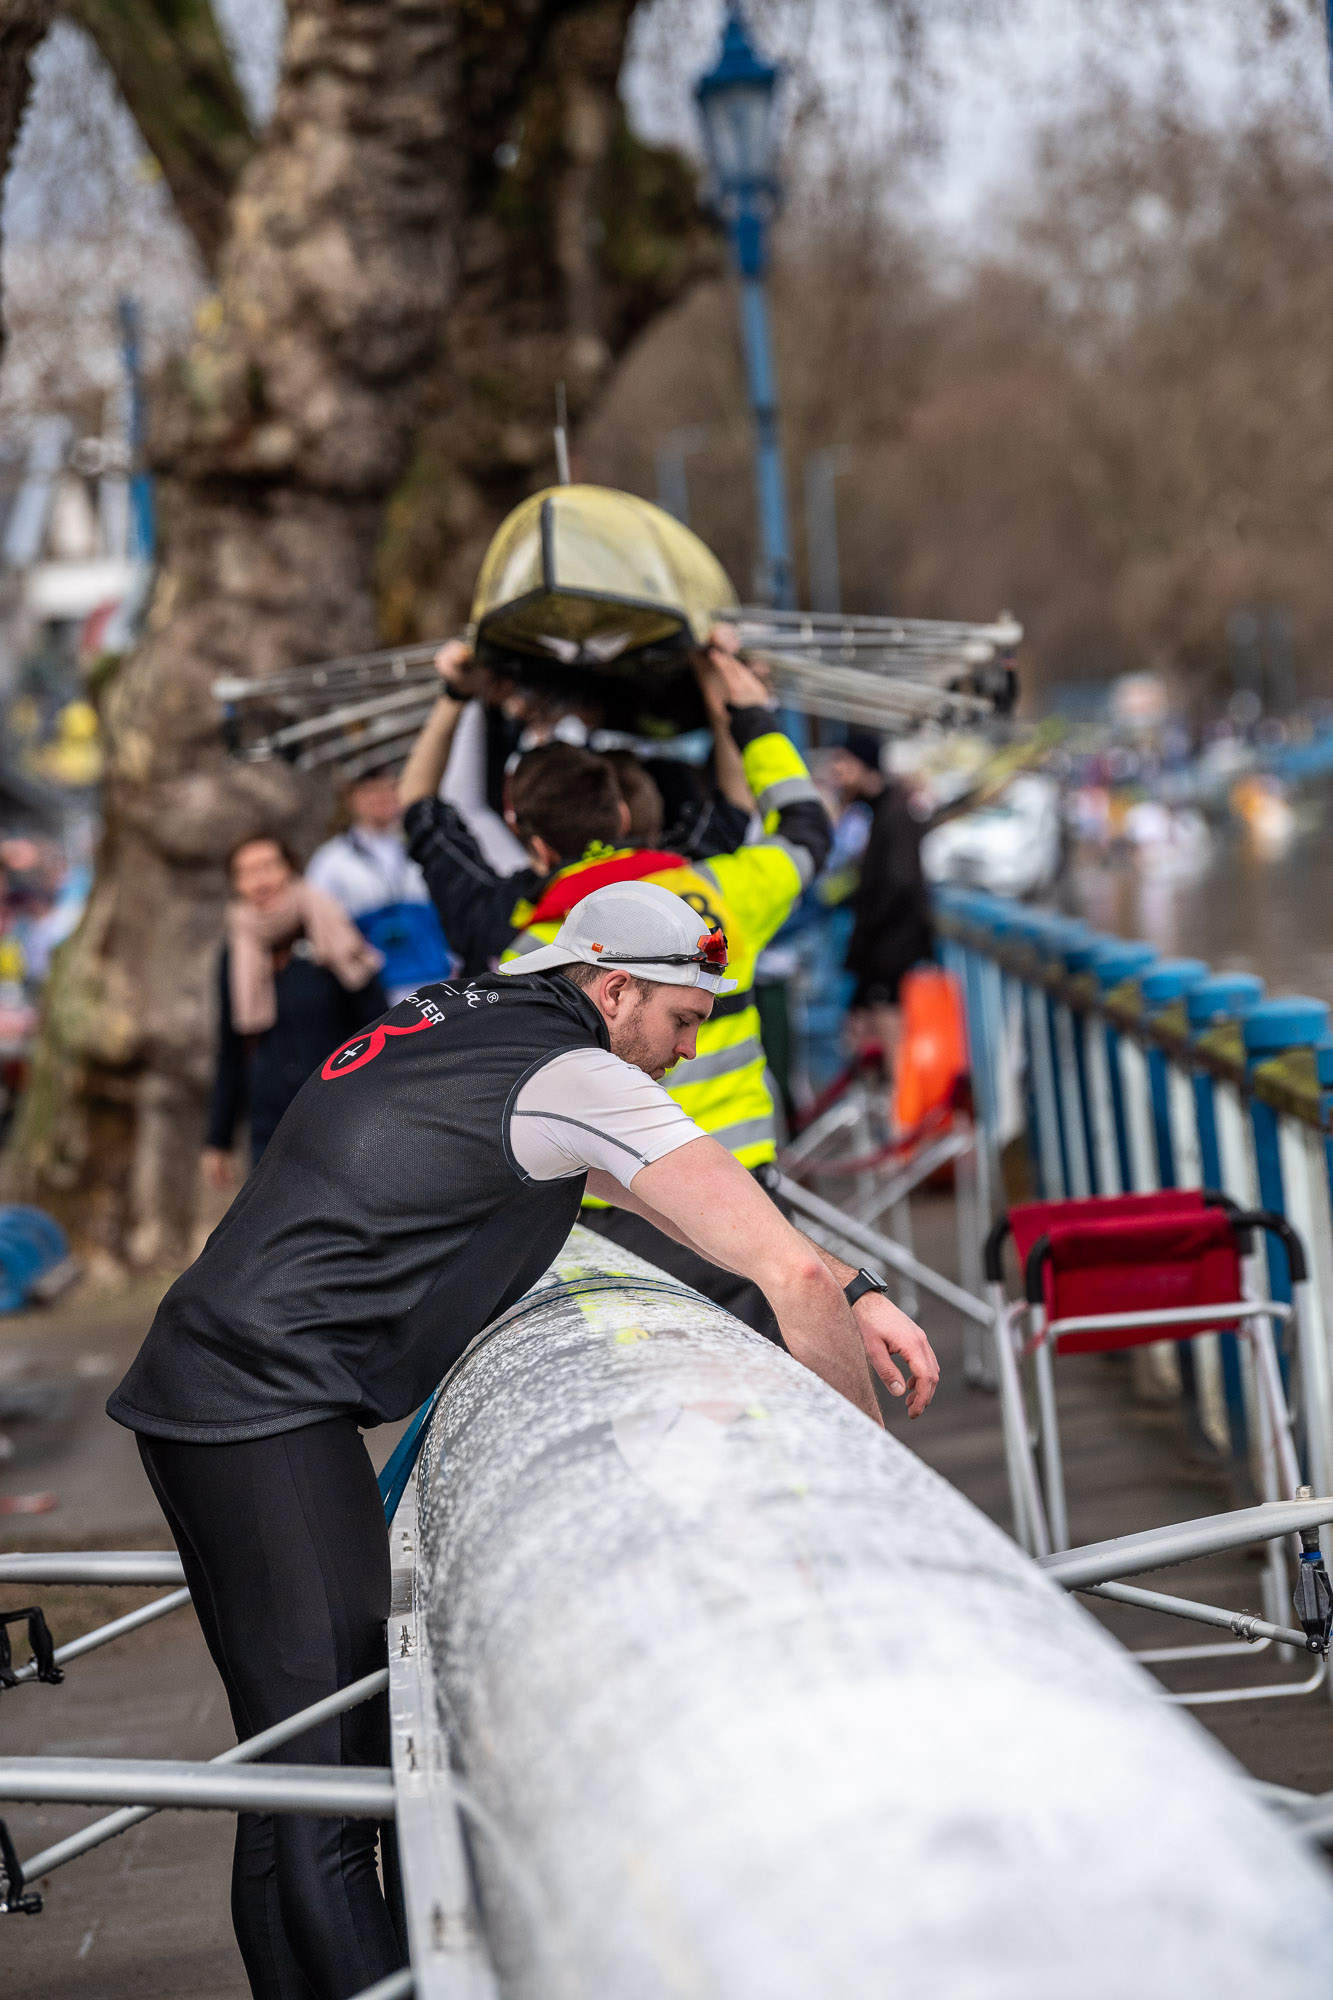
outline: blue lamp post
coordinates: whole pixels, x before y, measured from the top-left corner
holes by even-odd
[[[775,100],[781,72],[761,59],[749,41],[739,7],[733,2],[728,9],[719,61],[695,86],[709,174],[711,202],[727,228],[740,286],[742,332],[750,400],[754,416],[762,597],[777,608],[795,607],[791,548],[765,279],[768,266],[768,229],[779,202]]]

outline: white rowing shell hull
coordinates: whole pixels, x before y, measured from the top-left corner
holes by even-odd
[[[1190,1718],[1164,1705],[1125,1653],[958,1492],[784,1354],[691,1293],[643,1290],[625,1287],[552,1296],[480,1343],[449,1385],[433,1424],[421,1473],[422,1562],[436,1690],[486,1826],[472,1829],[488,1932],[505,1993],[528,2000],[986,2000],[1308,2000],[1333,1991],[1333,1899],[1324,1870],[1247,1795],[1243,1774]],[[551,1280],[661,1273],[579,1229]]]

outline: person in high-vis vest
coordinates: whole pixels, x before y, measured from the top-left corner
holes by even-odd
[[[755,961],[822,864],[832,839],[829,819],[798,750],[775,725],[762,682],[735,654],[731,633],[723,626],[698,666],[710,707],[726,717],[764,828],[760,838],[705,860],[621,845],[628,818],[608,766],[589,752],[558,744],[528,754],[511,778],[508,818],[532,857],[533,869],[504,879],[488,869],[459,817],[436,794],[460,713],[477,688],[471,656],[461,643],[444,647],[437,661],[444,692],[410,755],[399,786],[410,853],[421,867],[445,929],[469,972],[549,945],[569,911],[590,892],[613,882],[648,879],[678,894],[699,912],[702,929],[724,931],[737,990],[719,1003],[700,1031],[697,1055],[671,1072],[666,1086],[683,1111],[751,1170],[773,1159],[776,1149],[775,1116],[753,994]],[[772,1333],[773,1321],[757,1288],[696,1259],[635,1215],[590,1208],[583,1219],[669,1270],[683,1276],[750,1323]]]

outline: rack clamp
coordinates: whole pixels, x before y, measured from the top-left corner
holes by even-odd
[[[1306,1635],[1306,1648],[1311,1653],[1327,1657],[1333,1626],[1333,1587],[1322,1555],[1318,1528],[1299,1530],[1301,1549],[1293,1598],[1293,1604],[1297,1618]],[[1298,1499],[1313,1497],[1311,1488],[1301,1487],[1296,1495]]]
[[[15,1914],[32,1915],[39,1914],[43,1908],[43,1896],[36,1891],[26,1889],[23,1871],[6,1824],[0,1818],[0,1916]]]
[[[29,1643],[37,1680],[56,1686],[64,1681],[64,1671],[55,1661],[53,1640],[43,1612],[39,1607],[34,1606],[0,1612],[0,1690],[10,1689],[20,1684],[13,1666],[9,1636],[7,1628],[10,1624],[26,1620]]]

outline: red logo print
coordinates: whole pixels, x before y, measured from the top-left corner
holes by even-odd
[[[335,1080],[365,1066],[381,1053],[388,1037],[411,1035],[437,1024],[429,1018],[408,1026],[378,1025],[349,1039],[327,1058],[320,1072],[322,1080]]]

